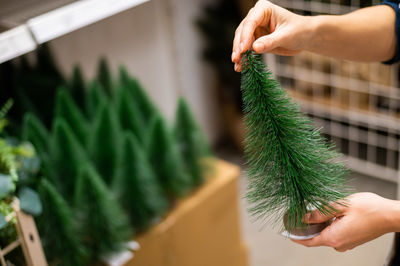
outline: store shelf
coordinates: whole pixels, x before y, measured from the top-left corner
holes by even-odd
[[[115,14],[133,7],[148,1],[149,0],[86,0],[84,1],[78,1],[28,20],[27,24],[31,30],[36,40],[39,44],[43,43],[88,25]]]
[[[31,51],[35,49],[37,45],[51,40],[76,30],[133,7],[149,1],[150,0],[82,0],[78,1],[68,0],[20,0],[16,1],[6,0],[0,0],[0,63],[1,63]]]
[[[36,48],[36,44],[32,38],[27,26],[23,25],[14,28],[10,30],[4,32],[0,34],[0,63],[4,62],[16,57],[34,50]]]
[[[353,108],[344,108],[333,101],[329,99],[321,99],[315,98],[311,99],[307,97],[293,91],[290,91],[291,94],[296,100],[300,105],[303,111],[309,113],[326,114],[340,121],[346,118],[360,123],[367,124],[373,128],[387,128],[395,132],[400,132],[400,119],[380,113],[371,111],[364,110]]]
[[[325,73],[319,70],[313,69],[309,69],[301,67],[297,67],[285,64],[276,63],[276,66],[280,69],[279,76],[287,78],[294,78],[294,79],[320,85],[329,85],[338,88],[345,88],[350,91],[365,93],[367,92],[371,95],[389,97],[395,100],[400,100],[400,91],[395,87],[387,86],[367,81],[363,81],[355,78],[341,76],[336,74],[330,73]]]
[[[343,156],[343,159],[350,168],[354,171],[368,176],[372,176],[382,180],[388,181],[394,183],[398,183],[399,174],[397,170],[395,170],[382,166],[363,160],[350,156]]]

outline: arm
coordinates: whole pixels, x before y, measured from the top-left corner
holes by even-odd
[[[299,16],[265,0],[260,0],[249,12],[245,19],[241,22],[236,31],[233,46],[232,60],[235,64],[235,70],[240,72],[240,55],[248,49],[252,49],[259,53],[273,53],[283,55],[293,55],[305,50],[329,56],[356,61],[385,61],[393,58],[396,48],[395,21],[396,17],[393,9],[385,5],[366,8],[341,16]]]
[[[356,193],[347,198],[347,207],[336,204],[334,206],[338,211],[335,215],[337,218],[333,223],[322,231],[320,235],[308,240],[292,240],[295,242],[309,247],[320,246],[327,246],[332,247],[341,252],[352,249],[357,246],[374,239],[384,234],[391,232],[396,232],[400,231],[400,202],[383,198],[373,193]],[[320,223],[330,219],[334,216],[325,216],[318,211],[314,211],[306,216],[304,220],[308,223]]]
[[[312,18],[314,26],[311,26],[312,38],[309,43],[305,46],[306,50],[329,56],[356,61],[362,61],[366,62],[377,61],[387,61],[393,57],[396,49],[395,22],[395,12],[390,6],[383,5],[361,9],[356,11],[342,16],[317,16]]]

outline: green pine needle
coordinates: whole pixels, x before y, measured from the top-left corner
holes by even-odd
[[[326,214],[334,211],[329,204],[345,197],[348,193],[345,183],[345,179],[348,172],[342,163],[337,160],[340,155],[334,148],[333,144],[328,144],[308,118],[300,112],[299,107],[291,99],[267,70],[261,56],[247,50],[242,57],[242,78],[241,87],[243,94],[245,121],[247,130],[245,154],[247,158],[249,183],[248,187],[247,198],[251,206],[250,211],[255,218],[263,220],[269,219],[277,223],[281,222],[284,215],[288,215],[288,228],[292,229],[299,226],[303,226],[302,219],[311,205]]]

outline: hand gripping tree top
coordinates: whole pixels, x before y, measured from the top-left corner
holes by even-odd
[[[287,214],[287,221],[286,226],[288,230],[303,226],[302,221],[303,216],[308,212],[310,207],[315,208],[326,214],[334,211],[330,204],[346,196],[348,192],[344,181],[347,174],[347,170],[342,163],[337,160],[340,155],[334,148],[333,144],[327,143],[309,119],[300,112],[298,105],[294,103],[280,85],[267,70],[261,56],[247,50],[242,57],[242,76],[241,87],[243,94],[245,121],[247,129],[245,156],[248,164],[248,174],[249,182],[247,196],[250,206],[250,212],[258,219],[269,219],[276,223],[282,220],[283,216]]]

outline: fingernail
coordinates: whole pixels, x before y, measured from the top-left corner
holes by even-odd
[[[236,57],[236,52],[233,52],[231,58],[232,62]]]

